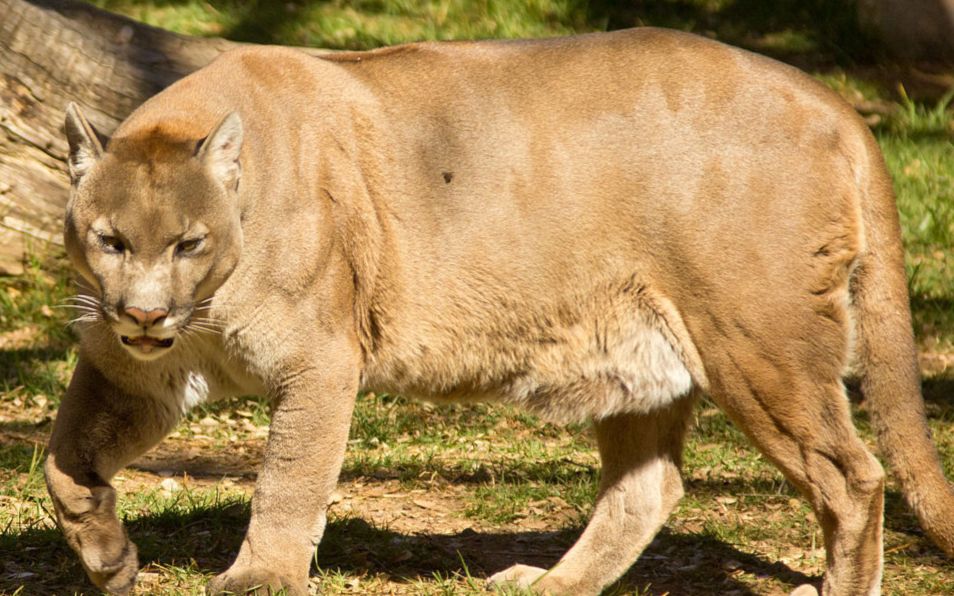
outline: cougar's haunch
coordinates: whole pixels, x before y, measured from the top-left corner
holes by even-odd
[[[304,594],[311,557],[324,529],[326,504],[342,464],[355,395],[362,388],[398,392],[434,400],[497,399],[526,407],[551,420],[593,420],[604,469],[593,517],[581,538],[549,572],[519,564],[490,578],[552,594],[595,594],[626,571],[657,532],[682,494],[679,466],[693,396],[708,393],[810,501],[824,529],[829,565],[823,588],[828,594],[876,594],[880,588],[883,471],[853,429],[842,380],[849,368],[859,374],[884,449],[925,529],[947,553],[954,553],[954,499],[926,430],[908,308],[897,212],[884,162],[864,123],[837,96],[790,66],[698,37],[651,28],[539,41],[420,44],[316,58],[285,48],[244,48],[230,52],[147,101],[104,144],[74,105],[67,112],[72,190],[65,221],[65,247],[87,286],[79,363],[55,423],[45,472],[59,523],[96,586],[117,594],[133,588],[137,553],[116,516],[112,475],[155,444],[197,403],[237,394],[260,393],[273,400],[272,430],[254,493],[249,529],[233,566],[211,583],[210,593],[278,588]]]

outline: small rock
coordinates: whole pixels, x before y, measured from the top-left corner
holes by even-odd
[[[734,571],[740,569],[742,565],[739,561],[733,560],[729,560],[724,562],[722,566],[724,570],[729,571]]]
[[[408,550],[404,550],[398,554],[398,555],[391,559],[390,563],[399,563],[403,562],[408,561],[414,558],[412,553]]]

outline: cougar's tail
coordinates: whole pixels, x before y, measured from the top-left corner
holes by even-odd
[[[856,269],[852,287],[859,356],[857,360],[861,385],[881,450],[901,484],[904,496],[926,532],[950,557],[954,557],[954,489],[944,477],[937,451],[931,440],[920,389],[920,376],[912,328],[898,217],[890,178],[873,138],[869,138],[870,165],[867,169],[862,214],[866,247]]]

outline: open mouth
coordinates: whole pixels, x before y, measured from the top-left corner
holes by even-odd
[[[121,340],[124,345],[136,347],[145,353],[151,352],[155,349],[165,349],[170,348],[173,344],[175,338],[168,338],[162,339],[144,335],[136,337],[121,336]]]

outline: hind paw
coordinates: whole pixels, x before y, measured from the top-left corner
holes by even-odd
[[[818,596],[818,592],[816,588],[809,584],[803,584],[798,587],[793,591],[791,592],[789,596]]]
[[[518,564],[495,574],[488,579],[488,585],[495,587],[515,587],[525,589],[531,588],[548,570],[536,567]]]

